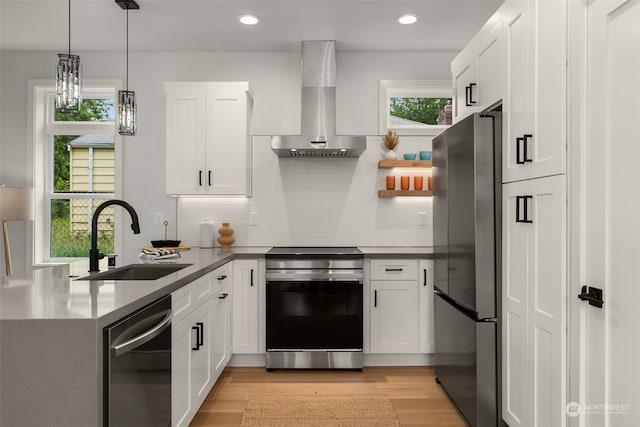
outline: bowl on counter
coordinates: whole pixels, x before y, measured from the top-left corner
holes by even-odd
[[[416,158],[416,154],[414,153],[408,153],[404,154],[404,159],[407,160],[415,160]]]
[[[169,247],[178,247],[182,241],[178,240],[154,240],[156,241],[151,241],[151,243],[154,248]]]

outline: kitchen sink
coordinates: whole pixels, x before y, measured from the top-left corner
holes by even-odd
[[[78,280],[155,280],[175,272],[192,265],[193,264],[132,264],[129,265],[79,278]]]

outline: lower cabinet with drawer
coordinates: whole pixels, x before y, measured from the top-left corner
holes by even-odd
[[[172,294],[172,305],[174,313],[174,321],[172,327],[172,426],[188,426],[229,360],[231,355],[230,334],[231,262],[182,287]]]
[[[432,315],[432,261],[412,259],[372,259],[370,263],[370,352],[382,354],[412,354],[433,352]]]

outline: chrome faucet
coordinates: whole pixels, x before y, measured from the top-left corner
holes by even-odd
[[[100,204],[96,209],[92,217],[91,232],[91,247],[89,256],[90,262],[89,272],[99,272],[99,260],[104,258],[104,254],[100,253],[97,246],[98,224],[98,218],[101,212],[107,207],[111,205],[119,205],[126,209],[130,214],[132,221],[131,227],[134,234],[139,234],[140,230],[138,217],[136,212],[130,204],[122,200],[112,199]]]

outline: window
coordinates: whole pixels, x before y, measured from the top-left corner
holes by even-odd
[[[82,108],[80,112],[64,113],[56,110],[54,99],[55,91],[53,86],[34,86],[34,183],[36,198],[36,219],[34,225],[34,245],[35,263],[58,261],[89,256],[91,221],[94,210],[104,201],[113,198],[117,195],[117,168],[115,118],[115,85],[91,87],[85,84]],[[113,207],[109,206],[100,216],[98,226],[98,246],[103,253],[114,252],[116,224]]]
[[[452,94],[451,81],[403,81],[381,80],[379,88],[380,106],[379,133],[383,136],[389,130],[395,130],[398,135],[436,135],[451,124],[451,114]]]

